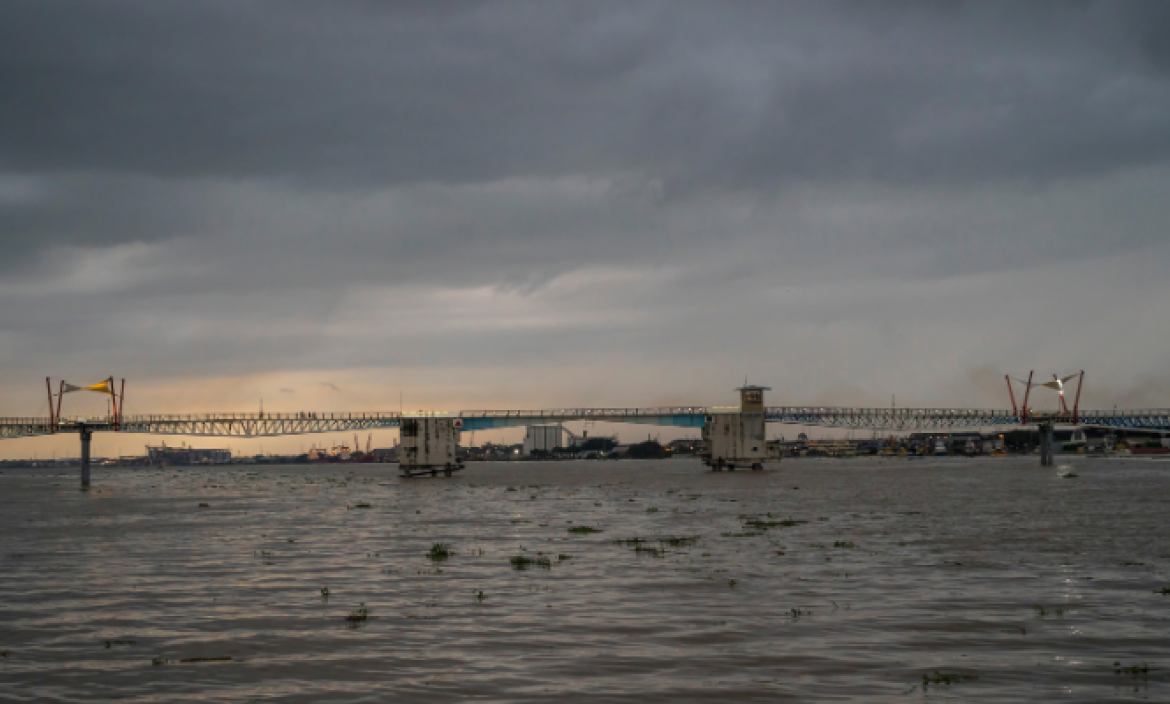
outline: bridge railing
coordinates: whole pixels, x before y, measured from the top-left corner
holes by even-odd
[[[525,410],[492,410],[460,411],[445,415],[462,418],[562,418],[645,417],[683,415],[703,415],[710,409],[704,405],[684,407],[611,408],[576,408]]]
[[[273,420],[362,420],[395,419],[400,417],[399,412],[327,412],[305,411],[306,412],[256,413],[163,414],[144,414],[123,416],[120,421],[128,423],[169,422],[212,422],[244,420],[264,421]]]

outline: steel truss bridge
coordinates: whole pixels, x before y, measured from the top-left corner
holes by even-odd
[[[55,428],[50,418],[0,418],[0,439],[41,436],[50,434],[113,431],[144,434],[251,438],[398,428],[404,415],[397,412],[303,412],[295,413],[237,413],[122,416],[116,423],[113,417],[59,418]],[[774,423],[862,430],[899,431],[948,431],[991,427],[1034,426],[1042,423],[1124,429],[1170,430],[1170,409],[1081,411],[1074,420],[1071,414],[1034,415],[1023,420],[1012,410],[813,407],[774,406],[765,408],[766,422]],[[536,410],[466,411],[426,414],[404,414],[407,418],[423,416],[461,418],[464,431],[470,431],[578,421],[591,421],[696,428],[702,428],[710,414],[739,412],[739,407],[686,407],[616,408],[585,408]]]

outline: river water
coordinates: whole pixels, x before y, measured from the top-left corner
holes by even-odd
[[[76,471],[5,470],[0,479],[0,701],[222,701],[359,702],[420,700],[667,702],[694,701],[1170,701],[1170,596],[1157,593],[1170,584],[1170,462],[1139,459],[1072,459],[1044,469],[1034,458],[791,460],[768,472],[708,473],[693,461],[474,464],[457,478],[397,479],[395,465],[95,469],[93,490],[79,492]],[[435,542],[450,546],[447,560],[427,556]],[[512,565],[516,556],[535,561],[521,570]]]

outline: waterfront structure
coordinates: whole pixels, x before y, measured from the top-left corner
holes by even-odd
[[[770,454],[765,435],[765,419],[764,391],[771,390],[767,387],[746,385],[739,388],[742,403],[738,409],[713,409],[705,418],[702,434],[704,446],[701,456],[703,463],[717,472],[725,470],[733,471],[739,466],[761,471],[766,461],[780,459]]]
[[[564,432],[561,425],[532,425],[527,427],[523,445],[523,454],[530,457],[534,452],[549,453],[562,446]]]
[[[457,458],[457,450],[462,421],[456,418],[423,416],[402,419],[400,429],[401,443],[399,447],[399,468],[402,476],[407,477],[426,475],[436,476],[440,470],[448,477],[455,471],[463,468],[463,462]]]
[[[207,449],[184,447],[170,447],[163,446],[147,446],[148,455],[150,464],[155,466],[168,465],[223,464],[230,464],[232,460],[231,451],[226,449]]]

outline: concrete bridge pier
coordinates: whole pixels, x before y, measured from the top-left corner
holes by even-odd
[[[1054,464],[1053,437],[1053,424],[1039,424],[1040,446],[1040,454],[1041,466],[1050,466]]]
[[[90,454],[92,431],[82,424],[79,432],[81,443],[80,470],[81,474],[81,489],[87,489],[90,487],[91,480],[90,471]]]

